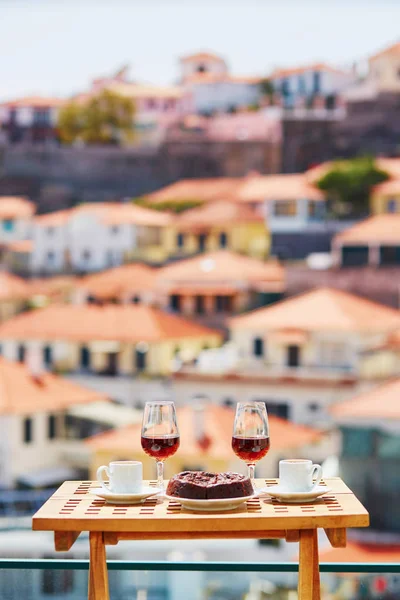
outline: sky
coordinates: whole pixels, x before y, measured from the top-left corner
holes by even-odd
[[[239,75],[265,75],[276,66],[290,66],[325,60],[338,66],[350,66],[385,46],[400,39],[400,0],[0,0],[0,100],[31,94],[65,96],[84,90],[92,78],[109,74],[126,64],[130,65],[130,77],[137,81],[164,84],[176,82],[179,76],[179,56],[201,50],[213,51],[226,58],[232,72]]]

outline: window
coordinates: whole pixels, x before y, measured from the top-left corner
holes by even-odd
[[[56,438],[56,416],[54,415],[49,415],[48,420],[48,439],[52,440]]]
[[[289,84],[289,80],[286,78],[282,80],[281,85],[281,92],[282,96],[286,97],[287,96],[290,94]]]
[[[218,312],[231,312],[232,310],[232,297],[230,296],[224,296],[218,295],[216,296],[215,297],[215,311]]]
[[[321,216],[322,210],[322,203],[317,201],[313,201],[309,200],[308,203],[308,217],[311,219],[319,219]]]
[[[181,297],[180,295],[172,294],[170,297],[170,308],[174,311],[179,312],[181,309]]]
[[[386,212],[391,213],[396,213],[397,211],[397,200],[394,198],[390,198],[387,202],[387,208]]]
[[[312,402],[308,404],[308,408],[310,412],[316,412],[318,411],[320,407],[318,403],[314,402]]]
[[[321,73],[319,72],[314,72],[313,75],[313,93],[315,94],[319,94],[321,90]]]
[[[52,252],[51,250],[47,252],[47,262],[49,263],[53,263],[55,258],[55,254],[53,250]]]
[[[52,228],[51,226],[46,228],[46,233],[49,237],[53,235],[54,235],[55,230],[53,226]]]
[[[264,340],[261,338],[255,338],[253,341],[253,355],[257,357],[263,357],[264,355]]]
[[[289,403],[285,402],[276,401],[267,399],[268,400],[256,398],[255,401],[264,402],[266,405],[268,414],[276,416],[285,419],[290,419],[290,412]]]
[[[204,296],[198,295],[199,296],[195,296],[195,312],[198,314],[204,314],[205,310],[205,300]]]
[[[2,345],[0,345],[0,355],[2,355]]]
[[[207,72],[207,69],[205,65],[203,64],[199,64],[196,69],[198,73],[203,73]]]
[[[82,252],[82,258],[86,261],[90,259],[91,258],[91,254],[90,250],[86,249]]]
[[[90,368],[90,351],[86,346],[82,346],[80,350],[80,365],[83,370],[86,370]]]
[[[52,366],[53,359],[52,354],[52,350],[51,346],[45,346],[43,350],[43,356],[44,364],[48,367]]]
[[[33,124],[36,125],[50,125],[50,111],[47,109],[35,109],[33,115]]]
[[[273,215],[277,217],[283,216],[281,217],[296,216],[297,214],[297,205],[296,201],[292,200],[283,200],[281,201],[275,201],[273,208]]]
[[[227,246],[227,235],[225,232],[221,232],[219,235],[219,244],[220,248],[226,248]]]
[[[305,80],[303,75],[299,75],[298,78],[298,93],[301,95],[305,95],[306,91],[306,87]]]
[[[120,230],[118,225],[113,225],[111,228],[111,233],[114,235],[118,234]]]
[[[332,367],[345,367],[347,360],[347,346],[343,342],[323,341],[319,344],[319,361],[321,366]]]
[[[179,248],[183,248],[184,246],[184,234],[182,233],[178,233],[176,239],[177,247]]]
[[[155,99],[151,98],[150,97],[147,101],[147,109],[150,110],[155,109],[156,107],[156,103]]]
[[[24,419],[23,424],[23,435],[24,443],[28,443],[32,442],[33,434],[33,429],[32,418],[28,417]]]
[[[379,250],[380,256],[380,265],[400,265],[400,246],[381,246]]]
[[[287,366],[292,367],[298,367],[300,364],[300,347],[297,345],[289,345],[287,348]]]
[[[14,221],[11,219],[4,219],[2,224],[3,226],[3,231],[8,232],[12,232],[14,229]]]
[[[25,354],[26,354],[25,350],[25,346],[22,344],[20,344],[17,349],[17,360],[20,362],[24,362],[25,358]]]
[[[139,304],[140,302],[140,296],[136,295],[132,297],[131,302],[131,303],[135,304]]]
[[[342,246],[342,267],[362,266],[367,265],[369,260],[369,250],[368,246]]]
[[[207,234],[200,234],[198,237],[198,248],[200,252],[201,252],[205,251],[206,247],[207,238]]]

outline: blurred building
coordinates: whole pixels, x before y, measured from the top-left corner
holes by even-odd
[[[207,52],[201,52],[185,56],[180,59],[181,71],[181,86],[192,95],[195,112],[210,115],[216,111],[228,111],[258,103],[261,96],[260,77],[243,77],[230,74],[227,64],[223,58],[213,53]]]
[[[364,351],[375,345],[386,342],[388,334],[400,326],[400,312],[357,296],[342,291],[326,288],[321,288],[230,319],[230,343],[218,350],[211,350],[200,355],[196,366],[182,368],[174,374],[174,392],[178,402],[183,402],[193,387],[216,403],[232,404],[238,401],[256,400],[265,401],[271,413],[301,423],[310,424],[330,422],[328,407],[335,402],[348,398],[358,390],[371,385],[363,369]]]
[[[224,250],[220,250],[179,261],[159,269],[156,282],[159,302],[174,313],[192,317],[201,322],[220,327],[225,325],[230,316],[280,299],[285,289],[285,270],[278,261],[272,259],[266,262]]]
[[[79,205],[77,207],[35,217],[33,230],[32,267],[33,273],[90,272],[121,264],[129,253],[145,260],[156,261],[163,257],[163,237],[166,225],[171,221],[169,215],[140,207],[131,203],[94,203]]]
[[[273,86],[274,92],[282,98],[283,106],[287,108],[301,107],[308,108],[312,106],[316,99],[320,99],[320,108],[335,108],[339,96],[354,80],[354,76],[351,72],[336,68],[324,63],[318,63],[298,67],[280,68],[273,71],[268,77]]]
[[[201,206],[190,209],[172,219],[165,236],[166,244],[166,257],[181,258],[193,255],[199,252],[215,251],[219,249],[226,249],[251,256],[262,260],[268,255],[270,246],[270,236],[267,224],[261,212],[241,201],[223,199],[210,201]]]
[[[136,263],[132,263],[109,269],[99,273],[89,275],[82,278],[77,284],[74,291],[73,298],[74,303],[84,302],[101,303],[113,302],[117,303],[152,304],[160,304],[158,301],[156,287],[156,281],[158,270],[144,264]]]
[[[57,126],[58,115],[59,111],[66,102],[59,98],[49,98],[38,96],[20,98],[6,102],[0,104],[0,129],[6,137],[6,141],[11,144],[23,142],[33,143],[56,142],[58,139]]]
[[[203,470],[217,472],[223,472],[228,470],[243,471],[244,463],[235,456],[231,446],[234,417],[235,411],[231,408],[212,405],[199,405],[195,403],[194,405],[177,408],[177,418],[180,435],[180,445],[177,453],[165,462],[166,478],[184,470]],[[270,419],[270,429],[271,449],[266,458],[257,465],[257,475],[261,477],[276,477],[278,459],[295,457],[300,455],[320,459],[320,447],[323,436],[317,429],[293,424],[272,415]],[[96,478],[96,469],[101,465],[117,459],[139,460],[143,462],[145,478],[152,479],[155,475],[155,461],[142,451],[140,433],[141,427],[139,424],[96,435],[85,442],[92,453],[91,466],[91,475]]]
[[[339,428],[342,436],[342,447],[340,457],[340,466],[342,477],[369,511],[371,519],[371,527],[376,533],[375,541],[379,541],[379,533],[400,533],[400,506],[398,500],[400,489],[400,414],[398,401],[400,390],[400,379],[396,378],[331,408],[332,417]],[[385,540],[385,535],[381,539]]]
[[[34,203],[23,197],[0,196],[0,244],[8,244],[12,242],[24,240],[30,237],[32,228],[32,221],[36,209]]]
[[[0,477],[2,486],[8,487],[18,484],[25,487],[48,487],[78,476],[81,469],[86,470],[85,450],[80,438],[105,429],[95,423],[68,417],[69,410],[78,406],[107,403],[103,395],[75,384],[43,371],[37,357],[32,354],[27,357],[27,365],[18,364],[0,357],[0,376],[1,398],[0,419],[1,435],[0,444],[1,448]]]
[[[218,331],[205,327],[178,316],[169,314],[144,305],[65,305],[59,304],[22,314],[5,321],[0,327],[0,337],[4,356],[19,361],[23,360],[26,352],[32,346],[41,353],[46,368],[60,372],[99,374],[111,376],[145,373],[156,375],[170,373],[177,355],[184,360],[194,360],[204,347],[212,348],[219,345],[222,337]]]
[[[379,214],[371,217],[345,230],[334,237],[332,244],[332,251],[335,264],[341,267],[362,267],[368,265],[376,268],[400,266],[400,212],[396,214]]]
[[[392,178],[389,180],[375,186],[372,191],[370,201],[370,209],[373,214],[392,213],[400,213],[400,172],[397,179]],[[399,169],[400,170],[400,159],[398,159]]]

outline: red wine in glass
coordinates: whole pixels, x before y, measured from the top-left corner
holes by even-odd
[[[251,463],[258,461],[266,456],[270,448],[270,441],[269,437],[263,436],[248,437],[240,436],[232,436],[232,448],[236,455],[242,460]]]
[[[175,454],[179,447],[180,439],[178,435],[172,435],[170,436],[141,436],[141,444],[143,449],[146,454],[158,460],[164,460]]]

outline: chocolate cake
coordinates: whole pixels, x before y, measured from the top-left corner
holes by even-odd
[[[253,494],[253,488],[249,478],[239,473],[229,472],[217,474],[208,472],[196,471],[184,471],[172,477],[169,481],[167,488],[167,495],[172,496],[190,499],[224,499],[244,497]]]

